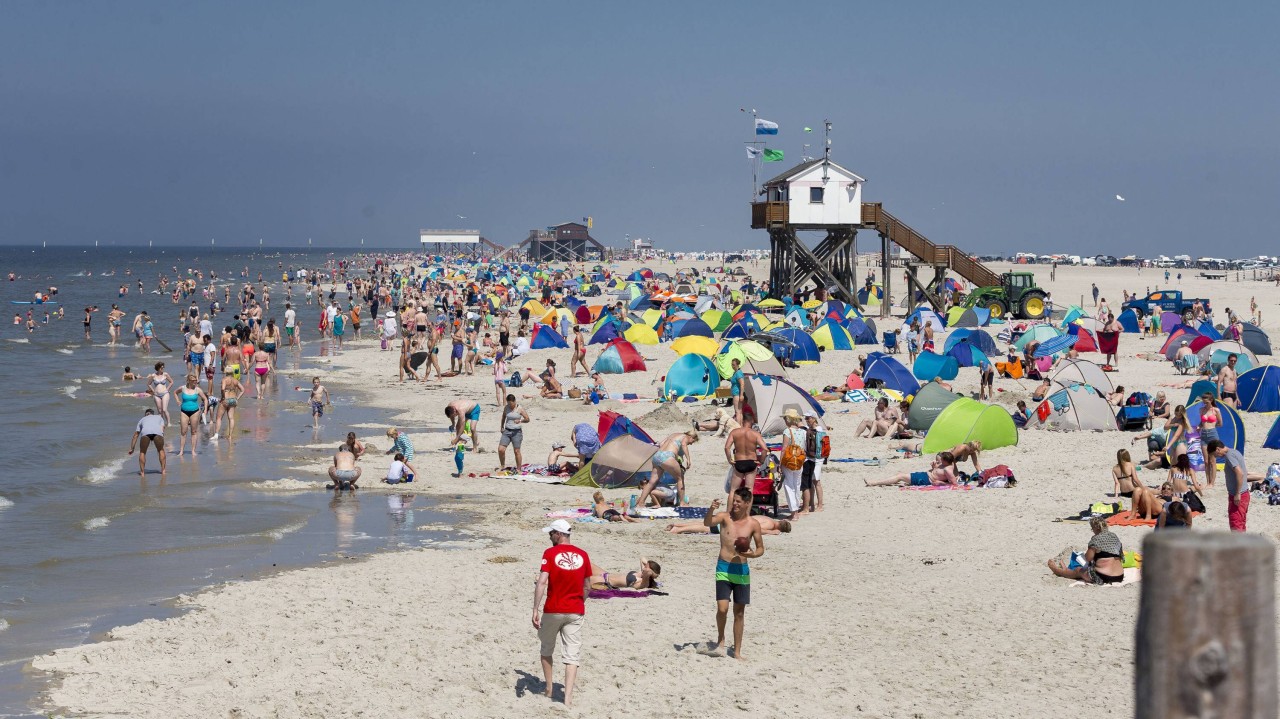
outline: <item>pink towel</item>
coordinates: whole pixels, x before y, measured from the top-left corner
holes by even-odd
[[[953,490],[971,490],[973,487],[965,485],[956,486],[952,485],[931,485],[929,486],[908,486],[898,488],[902,491],[930,491]]]

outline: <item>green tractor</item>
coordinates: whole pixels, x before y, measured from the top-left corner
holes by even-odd
[[[965,300],[964,307],[983,307],[990,311],[992,318],[1002,317],[1011,310],[1017,319],[1039,320],[1048,319],[1050,310],[1045,291],[1036,286],[1033,274],[1028,272],[1008,272],[1001,275],[1001,285],[974,289]]]

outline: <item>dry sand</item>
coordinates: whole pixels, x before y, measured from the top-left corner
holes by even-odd
[[[626,570],[642,555],[661,561],[667,596],[590,602],[576,709],[580,715],[957,717],[1132,716],[1132,637],[1140,586],[1086,589],[1050,575],[1043,563],[1066,547],[1086,544],[1088,525],[1051,521],[1106,498],[1116,449],[1129,446],[1130,434],[1027,432],[1016,446],[987,453],[986,462],[1009,464],[1021,479],[1017,489],[934,493],[865,488],[861,480],[924,467],[920,460],[894,459],[881,468],[832,463],[823,472],[827,511],[798,521],[794,534],[767,538],[765,556],[753,561],[753,601],[747,613],[746,662],[700,655],[692,647],[713,637],[713,538],[666,535],[663,522],[575,526],[575,540],[602,568]],[[408,489],[469,512],[472,541],[308,569],[216,588],[182,600],[195,610],[180,617],[114,629],[109,641],[58,651],[33,663],[62,677],[47,699],[52,711],[136,717],[556,716],[565,710],[542,699],[536,635],[530,624],[531,596],[549,510],[587,504],[589,490],[487,478],[451,479],[452,455],[439,431],[413,433],[421,479]],[[407,426],[443,428],[443,403],[461,397],[484,401],[482,443],[490,452],[466,455],[468,473],[493,469],[498,425],[490,371],[440,384],[400,384],[394,380],[396,352],[381,352],[368,339],[336,357],[324,379],[334,390],[355,385]],[[1060,304],[1086,297],[1093,281],[1116,307],[1122,288],[1140,292],[1163,279],[1153,270],[1063,267],[1049,284],[1047,266],[1034,269]],[[573,401],[525,400],[534,422],[526,427],[526,461],[537,461],[579,421],[595,423],[595,409]],[[1180,289],[1243,312],[1256,294],[1266,317],[1280,323],[1277,293],[1269,282],[1193,280],[1186,270]],[[1158,349],[1158,342],[1125,335],[1117,384],[1152,392],[1179,378],[1168,363],[1137,360],[1136,353]],[[694,449],[688,492],[699,506],[720,495],[725,471],[721,440],[705,433]],[[828,404],[836,456],[888,457],[884,440],[854,440],[851,431],[873,409],[867,404]],[[606,379],[611,390],[656,397],[655,381],[676,357],[666,346],[641,347],[650,371]],[[855,364],[856,353],[830,353],[823,363],[791,372],[805,388],[840,382]],[[1273,417],[1246,414],[1250,467],[1260,470],[1280,454],[1259,447]],[[1196,529],[1227,529],[1222,484],[1205,496],[1209,511]],[[1275,537],[1280,510],[1254,502],[1250,530]],[[380,454],[364,460],[366,494],[393,491],[378,483],[388,459]],[[567,363],[569,351],[535,351],[512,366],[540,368],[548,356]],[[1004,404],[1029,396],[1031,385],[998,379]],[[657,405],[605,402],[600,406],[640,418]],[[1148,529],[1120,528],[1126,547],[1138,548]],[[318,483],[322,467],[286,474],[288,479]],[[956,390],[976,391],[976,370],[963,370]],[[691,417],[711,416],[712,410],[702,403],[677,408]],[[335,443],[346,430],[334,416],[325,431]],[[1167,389],[1172,400],[1182,403],[1187,390]],[[678,416],[652,432],[679,429]],[[386,447],[380,431],[359,433]],[[1148,484],[1157,484],[1164,473],[1142,473]],[[631,490],[605,493],[621,501]]]

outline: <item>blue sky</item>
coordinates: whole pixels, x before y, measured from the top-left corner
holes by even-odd
[[[592,215],[598,240],[620,246],[628,233],[671,249],[766,247],[766,234],[749,228],[750,169],[742,145],[750,138],[749,107],[783,127],[771,146],[798,160],[806,126],[834,122],[834,159],[869,179],[864,194],[935,240],[981,253],[1019,250],[1237,256],[1276,252],[1271,210],[1280,194],[1280,159],[1275,130],[1280,111],[1280,4],[1246,3],[1219,11],[1189,3],[450,3],[40,3],[8,1],[0,10],[0,243],[190,243],[304,245],[415,245],[418,228],[472,226],[503,245],[519,241],[533,228]]]

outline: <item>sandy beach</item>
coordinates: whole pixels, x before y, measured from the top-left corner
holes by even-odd
[[[959,717],[1133,716],[1132,646],[1140,584],[1087,588],[1050,575],[1044,560],[1090,539],[1088,525],[1053,521],[1108,498],[1116,449],[1133,447],[1130,433],[1022,431],[1018,445],[983,454],[985,464],[1008,464],[1020,480],[1014,489],[930,492],[865,487],[863,480],[927,468],[927,460],[897,458],[884,439],[852,439],[854,427],[872,414],[873,404],[826,402],[835,457],[890,458],[883,467],[831,462],[823,472],[826,511],[800,519],[790,535],[765,537],[765,556],[752,561],[753,593],[747,616],[746,661],[704,656],[695,649],[714,637],[713,573],[717,540],[701,535],[674,536],[662,531],[667,521],[575,525],[574,542],[606,570],[627,570],[645,556],[661,562],[664,596],[589,601],[574,714],[615,717],[634,713],[674,717],[775,716]],[[560,716],[566,708],[543,698],[536,637],[529,616],[548,511],[589,505],[591,490],[486,477],[454,477],[443,406],[455,398],[481,401],[481,453],[466,454],[466,473],[489,472],[497,465],[498,416],[490,368],[439,383],[396,382],[397,354],[366,338],[336,356],[321,380],[336,394],[357,389],[409,431],[417,451],[418,482],[396,488],[378,482],[390,461],[382,428],[355,428],[376,449],[361,461],[365,496],[417,493],[456,511],[471,539],[446,546],[381,555],[219,586],[179,601],[193,610],[179,617],[116,628],[105,641],[57,651],[34,660],[32,669],[57,675],[45,709],[55,715],[154,717],[431,717]],[[553,441],[565,441],[576,422],[596,423],[597,410],[621,411],[657,438],[715,413],[706,402],[672,405],[531,399],[529,388],[513,390],[534,421],[525,427],[524,460],[542,463]],[[1160,269],[1060,267],[1052,283],[1047,265],[1029,267],[1059,305],[1086,301],[1095,282],[1115,309],[1124,290],[1166,287]],[[1221,322],[1228,307],[1246,315],[1256,295],[1267,330],[1280,321],[1280,296],[1272,283],[1235,278],[1210,282],[1184,269],[1171,287],[1212,301]],[[1185,402],[1187,391],[1169,362],[1138,358],[1159,350],[1160,340],[1124,334],[1114,383]],[[695,507],[723,497],[723,438],[703,432],[686,482]],[[675,354],[666,344],[640,347],[648,372],[605,376],[609,390],[654,399]],[[789,371],[790,378],[808,390],[842,382],[865,349],[826,353],[822,363]],[[1244,412],[1250,470],[1260,471],[1280,456],[1260,445],[1275,416]],[[326,463],[282,469],[280,491],[321,491]],[[1204,496],[1208,510],[1194,530],[1226,530],[1226,496],[1221,481]],[[1274,539],[1280,529],[1280,510],[1254,499],[1249,530]],[[568,350],[536,350],[512,362],[512,368],[540,370],[548,357],[557,359],[567,387]],[[997,379],[999,405],[1029,398],[1034,382]],[[325,419],[324,442],[335,447],[348,430],[337,413]],[[1117,528],[1127,549],[1138,549],[1150,528]],[[965,368],[954,383],[957,392],[977,393],[977,370]],[[1140,472],[1147,485],[1159,485],[1164,472]],[[625,501],[630,489],[604,492],[609,500]],[[1109,697],[1081,711],[1085,696]]]

